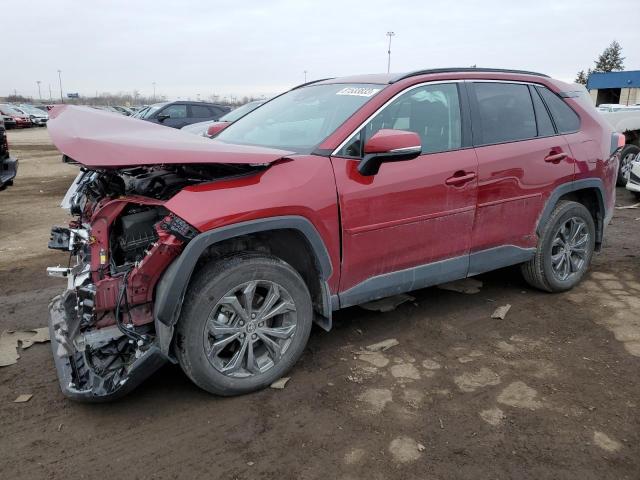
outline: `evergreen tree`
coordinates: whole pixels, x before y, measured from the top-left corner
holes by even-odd
[[[614,40],[602,53],[598,58],[595,64],[594,72],[605,72],[620,71],[624,70],[624,57],[622,57],[622,47],[618,42]]]
[[[575,80],[575,83],[586,85],[587,84],[588,76],[583,69],[580,72],[579,71]]]

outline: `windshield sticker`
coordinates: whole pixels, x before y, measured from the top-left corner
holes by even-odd
[[[347,87],[335,93],[338,95],[343,95],[356,96],[371,97],[381,90],[378,88],[365,88]]]

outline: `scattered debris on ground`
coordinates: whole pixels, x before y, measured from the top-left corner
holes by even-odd
[[[511,307],[511,305],[510,304],[506,304],[495,309],[495,310],[491,316],[492,319],[497,319],[504,320]]]
[[[400,345],[396,338],[391,338],[365,347],[367,350],[371,352],[386,351],[395,346]]]
[[[16,363],[20,356],[18,352],[18,346],[24,350],[36,343],[49,342],[49,331],[47,327],[37,329],[24,331],[5,331],[0,336],[0,367],[11,365]]]
[[[32,394],[20,394],[14,401],[14,403],[24,403],[29,401],[33,396]]]
[[[290,379],[290,377],[282,377],[271,384],[270,387],[274,389],[284,389],[286,385]]]
[[[474,278],[466,278],[463,279],[443,284],[437,286],[437,288],[444,290],[467,294],[474,294],[479,293],[484,283]]]
[[[394,310],[403,303],[415,301],[415,298],[410,295],[404,294],[396,295],[365,303],[359,306],[362,308],[370,311],[389,312]]]
[[[614,452],[619,450],[622,446],[619,442],[611,438],[604,433],[599,431],[595,431],[593,438],[595,444],[604,450],[608,452]]]
[[[619,210],[632,209],[636,209],[640,207],[640,202],[637,203],[632,205],[622,206],[616,206],[615,208]]]

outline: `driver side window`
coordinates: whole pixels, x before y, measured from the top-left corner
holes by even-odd
[[[363,154],[363,146],[370,137],[381,129],[395,129],[415,132],[421,137],[422,154],[454,150],[461,147],[461,118],[458,88],[454,82],[443,84],[430,84],[411,89],[398,97],[375,116],[337,153],[341,156],[361,158]]]
[[[173,119],[176,118],[187,118],[187,105],[181,104],[177,104],[175,105],[171,105],[162,110],[158,115],[169,115],[169,117]]]

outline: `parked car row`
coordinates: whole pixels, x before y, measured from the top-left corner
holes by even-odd
[[[49,119],[46,107],[37,107],[33,105],[25,104],[0,104],[0,113],[6,129],[15,128],[24,128],[36,126],[45,126]]]
[[[0,116],[0,190],[8,186],[12,185],[17,172],[18,163],[17,159],[11,157],[9,153],[9,147],[5,131],[5,124],[3,118]]]

